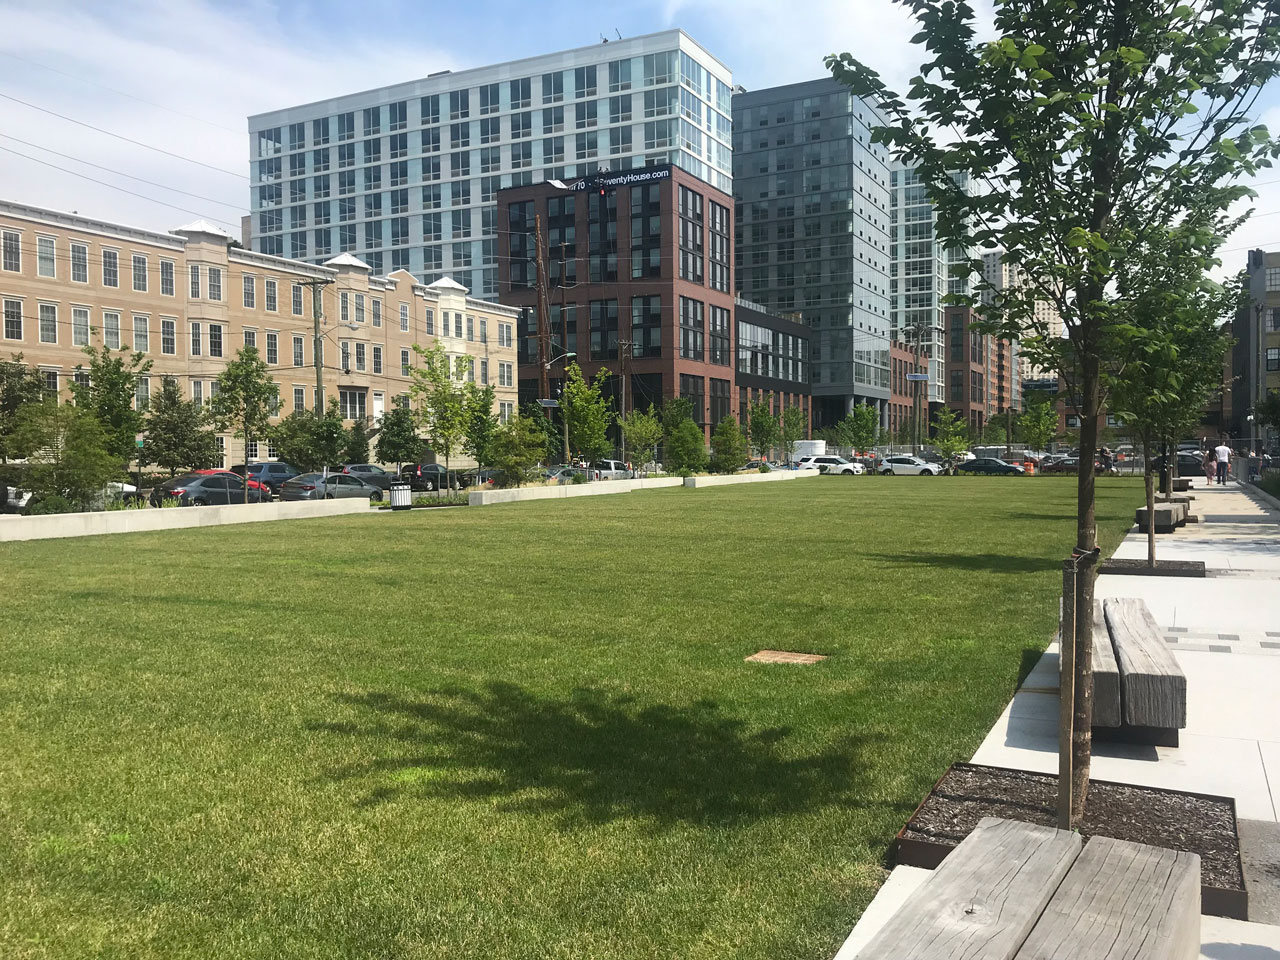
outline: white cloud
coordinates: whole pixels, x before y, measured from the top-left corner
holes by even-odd
[[[127,0],[104,7],[64,2],[33,4],[0,1],[0,50],[24,59],[1,56],[6,93],[73,118],[242,175],[229,176],[114,139],[0,98],[0,132],[105,166],[229,204],[225,206],[178,195],[83,166],[0,137],[0,145],[189,209],[237,228],[249,201],[247,115],[456,68],[456,55],[382,33],[370,42],[333,31],[331,22],[283,21],[275,4],[259,0],[234,5],[205,2],[170,3],[163,0]],[[0,197],[163,230],[191,220],[191,215],[124,194],[0,151]],[[178,111],[169,112],[23,61],[46,65]]]

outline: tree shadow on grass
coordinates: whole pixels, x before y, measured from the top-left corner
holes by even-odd
[[[1050,558],[1021,556],[999,553],[886,553],[869,555],[869,559],[888,565],[901,565],[924,566],[956,570],[1019,573],[1037,573],[1061,569],[1061,562]]]
[[[499,809],[552,815],[565,827],[624,818],[649,818],[663,826],[681,823],[728,825],[836,805],[864,805],[868,776],[863,752],[876,737],[851,733],[838,744],[813,753],[797,748],[787,727],[750,732],[743,721],[723,715],[714,703],[705,701],[690,706],[640,705],[632,699],[580,688],[566,701],[541,698],[511,683],[493,683],[481,690],[444,690],[413,700],[385,693],[338,696],[339,701],[373,716],[365,723],[323,723],[310,728],[373,742],[377,759],[333,771],[333,779],[366,780],[371,790],[358,803],[370,805],[406,796],[499,802]]]

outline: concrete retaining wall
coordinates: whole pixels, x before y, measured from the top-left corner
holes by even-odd
[[[0,542],[88,536],[318,517],[369,512],[368,501],[359,497],[321,501],[296,501],[259,504],[109,511],[26,517],[0,516]]]
[[[685,487],[694,488],[717,486],[734,484],[791,480],[821,475],[818,469],[805,469],[803,470],[780,470],[767,473],[725,475],[721,476],[702,476],[685,478],[683,482]]]

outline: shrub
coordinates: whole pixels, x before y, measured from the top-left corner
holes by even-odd
[[[24,515],[33,516],[63,514],[77,512],[77,506],[65,497],[58,494],[52,494],[42,498],[34,500],[28,504],[24,511]]]

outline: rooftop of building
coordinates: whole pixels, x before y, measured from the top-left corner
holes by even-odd
[[[467,81],[500,67],[508,68],[513,77],[523,73],[542,73],[540,65],[551,66],[551,61],[569,55],[595,51],[606,51],[618,45],[638,44],[670,37],[678,46],[681,41],[686,41],[723,69],[728,76],[724,80],[731,83],[732,70],[702,45],[680,28],[605,41],[553,52],[457,70],[441,70],[420,78],[343,94],[254,114],[248,117],[249,133],[272,125],[281,114],[332,105],[335,110],[340,102],[369,97],[374,94],[383,94],[379,102],[390,102],[402,97],[426,95],[433,91],[423,89],[423,85],[435,81],[439,91],[447,91],[468,85]]]

